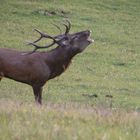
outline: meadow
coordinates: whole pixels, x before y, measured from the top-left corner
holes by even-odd
[[[32,30],[36,28],[53,35],[59,34],[59,30],[52,25],[54,22],[64,30],[62,23],[67,19],[71,20],[72,26],[71,32],[76,32],[88,29],[92,30],[92,38],[94,38],[95,43],[89,46],[83,53],[76,56],[68,70],[60,76],[50,81],[44,86],[43,95],[43,104],[41,107],[36,105],[34,102],[34,97],[30,86],[7,79],[3,79],[0,83],[0,140],[86,140],[140,140],[140,53],[140,0],[135,0],[63,0],[0,0],[0,48],[7,48],[16,49],[20,51],[29,51],[33,49],[32,46],[27,46],[25,42],[27,40],[35,40],[39,35]]]

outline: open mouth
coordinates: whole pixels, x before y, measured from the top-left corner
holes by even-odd
[[[93,43],[94,41],[91,37],[91,31],[90,31],[88,36],[87,39],[87,40],[89,43]]]
[[[90,38],[90,35],[87,39],[88,42],[93,43],[94,41],[94,40]]]

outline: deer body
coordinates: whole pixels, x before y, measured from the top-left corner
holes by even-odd
[[[18,51],[0,48],[0,76],[2,77],[6,77],[12,79],[16,81],[22,82],[30,85],[34,85],[35,82],[35,80],[37,84],[43,84],[48,80],[60,75],[60,74],[64,72],[69,65],[73,56],[74,55],[67,54],[70,53],[61,49],[63,48],[57,48],[48,52],[36,52],[32,54],[28,55],[21,55],[24,53]]]
[[[67,35],[68,33],[54,37],[49,36],[45,34],[43,34],[37,30],[41,35],[40,39],[29,44],[36,46],[35,47],[34,51],[25,53],[14,50],[2,48],[0,48],[0,80],[4,77],[12,79],[19,82],[25,83],[32,86],[35,97],[35,101],[40,104],[41,104],[42,98],[42,88],[45,83],[49,80],[54,78],[64,72],[67,68],[71,62],[71,59],[77,54],[83,51],[91,42],[88,38],[90,34],[90,32],[89,31],[85,31],[69,35]],[[46,46],[47,47],[52,46],[55,42],[59,46],[49,51],[45,52],[34,52],[39,48],[44,48],[46,47],[41,47],[35,44],[34,43],[40,40],[43,37],[50,38],[54,40],[55,41],[51,44]],[[69,24],[69,28],[66,25],[67,29],[66,32],[68,32],[70,26]],[[80,40],[77,39],[82,39]]]
[[[32,85],[33,82],[38,80],[42,79],[43,82],[45,76],[46,79],[48,72],[49,72],[47,67],[43,61],[43,60],[39,58],[40,56],[40,54],[38,53],[34,53],[30,55],[24,56],[26,55],[22,55],[22,52],[15,51],[11,50],[0,49],[0,71],[3,75],[5,77],[21,82]],[[43,76],[43,80],[42,78]]]

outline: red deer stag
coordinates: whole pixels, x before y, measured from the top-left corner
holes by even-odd
[[[71,26],[70,22],[68,21],[66,22],[69,24],[62,24],[64,25],[66,29],[65,33],[57,35],[58,36],[51,36],[36,29],[35,29],[40,35],[39,39],[33,42],[28,42],[29,45],[33,45],[35,47],[33,51],[25,53],[14,50],[4,48],[0,48],[0,80],[4,77],[12,79],[19,82],[25,83],[31,86],[32,86],[35,98],[35,101],[40,104],[42,103],[42,89],[44,84],[49,80],[54,78],[62,73],[66,70],[70,63],[72,58],[77,54],[83,51],[87,46],[93,42],[90,37],[90,33],[92,33],[88,30],[79,32],[71,34],[69,33]],[[52,43],[49,44],[45,46],[40,46],[35,43],[39,41],[43,38],[47,38],[52,40]],[[45,52],[36,52],[37,49],[42,49],[50,47],[54,45],[57,44],[57,47],[49,51]]]

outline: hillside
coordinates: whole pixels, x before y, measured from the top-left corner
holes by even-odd
[[[63,75],[48,82],[44,88],[43,95],[43,106],[39,107],[34,104],[34,99],[31,88],[27,85],[23,84],[7,79],[3,79],[0,83],[0,132],[1,140],[26,140],[39,140],[37,139],[46,140],[72,140],[94,140],[119,140],[139,140],[140,136],[139,132],[140,128],[140,69],[140,13],[140,0],[80,0],[60,0],[62,1],[54,0],[0,0],[0,48],[7,48],[16,49],[22,51],[28,51],[33,49],[32,46],[27,46],[25,43],[26,40],[34,40],[39,36],[32,30],[36,28],[53,35],[60,33],[58,29],[51,24],[54,23],[58,25],[64,30],[62,23],[67,19],[71,20],[72,26],[71,32],[76,32],[88,29],[92,30],[92,36],[96,42],[91,45],[81,54],[75,57],[70,67]]]

